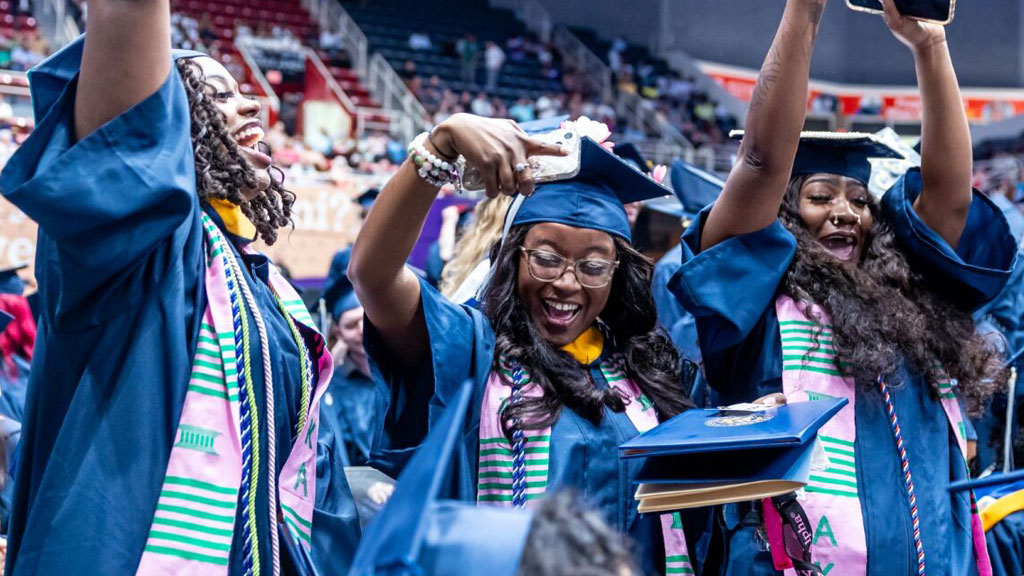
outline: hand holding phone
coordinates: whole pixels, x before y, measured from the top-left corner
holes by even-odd
[[[951,23],[954,17],[956,0],[895,0],[896,7],[903,16],[917,20],[943,25]],[[848,7],[854,10],[880,14],[884,12],[881,0],[846,0]]]

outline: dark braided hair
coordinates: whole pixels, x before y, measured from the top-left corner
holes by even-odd
[[[283,174],[275,166],[270,169],[271,183],[267,190],[248,200],[244,198],[243,191],[255,189],[258,184],[255,171],[242,154],[238,145],[231,137],[223,115],[212,99],[216,89],[205,81],[201,68],[191,59],[179,59],[176,65],[185,87],[190,109],[191,131],[195,160],[197,192],[200,198],[217,198],[238,205],[255,226],[259,237],[270,246],[277,240],[278,229],[292,224],[291,211],[296,195],[283,187]]]
[[[601,421],[605,405],[617,412],[625,411],[624,400],[612,388],[600,389],[595,386],[586,370],[569,354],[552,346],[540,335],[519,296],[518,285],[520,250],[530,226],[513,227],[496,258],[495,272],[483,295],[484,310],[496,332],[495,363],[504,358],[517,360],[544,393],[539,397],[523,397],[520,401],[506,404],[501,413],[502,424],[517,419],[528,429],[543,429],[556,423],[563,404],[595,424]],[[662,421],[692,406],[681,384],[679,353],[657,321],[651,286],[654,264],[622,239],[614,238],[619,264],[612,281],[609,299],[599,318],[606,339],[625,361],[624,371],[653,403]],[[499,370],[506,384],[511,386],[512,382]],[[511,435],[506,425],[506,435]]]
[[[942,297],[930,287],[924,277],[911,268],[877,202],[869,204],[874,223],[865,238],[867,243],[859,266],[838,265],[834,257],[809,233],[800,212],[800,193],[807,176],[791,179],[780,210],[780,220],[797,239],[798,250],[781,286],[781,291],[801,303],[813,303],[822,307],[831,319],[837,358],[845,373],[861,385],[874,387],[879,374],[891,385],[900,386],[898,368],[906,364],[912,373],[923,375],[929,382],[933,396],[938,397],[938,383],[943,371],[959,382],[961,396],[970,412],[977,415],[986,401],[1006,378],[997,354],[976,332],[971,312]],[[810,319],[820,325],[820,318]]]

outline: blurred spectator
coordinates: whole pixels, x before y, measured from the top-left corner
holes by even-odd
[[[413,32],[408,39],[408,44],[409,48],[415,51],[427,51],[432,49],[433,45],[429,35],[425,32]]]
[[[494,109],[486,94],[481,91],[472,101],[470,110],[474,114],[481,116],[493,117],[494,113]]]
[[[456,43],[456,51],[460,58],[461,68],[461,78],[464,83],[476,83],[476,73],[480,58],[479,47],[474,34],[468,33]]]
[[[487,80],[486,81],[486,88],[488,92],[494,92],[497,87],[498,78],[506,60],[506,56],[503,50],[494,42],[489,41],[486,43],[485,56],[485,63]]]
[[[516,121],[521,123],[531,121],[536,119],[536,115],[534,106],[530,99],[525,97],[521,97],[508,109],[509,117]]]

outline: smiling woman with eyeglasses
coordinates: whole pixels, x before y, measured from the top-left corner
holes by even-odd
[[[638,463],[617,459],[617,445],[685,409],[688,404],[679,375],[679,356],[664,331],[658,328],[651,289],[652,263],[632,247],[624,203],[670,194],[668,190],[590,139],[582,142],[578,175],[535,186],[526,156],[559,153],[559,149],[533,139],[510,123],[458,114],[436,128],[431,139],[421,139],[430,154],[465,157],[470,165],[491,167],[490,194],[521,192],[506,217],[507,227],[477,309],[451,303],[403,267],[438,188],[413,167],[417,151],[383,191],[355,243],[349,272],[366,312],[365,347],[392,393],[382,442],[376,448],[373,464],[396,473],[467,377],[477,385],[458,454],[458,497],[489,505],[529,507],[557,488],[573,488],[615,528],[637,541],[637,564],[643,574],[692,569],[679,517],[638,516],[633,496]],[[465,573],[485,573],[479,565]]]

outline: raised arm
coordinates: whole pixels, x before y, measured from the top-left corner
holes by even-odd
[[[428,352],[428,336],[420,301],[420,283],[405,264],[420,234],[424,221],[439,190],[419,177],[411,160],[407,160],[381,192],[362,228],[353,247],[348,273],[367,317],[395,354],[411,367],[417,365]],[[561,148],[528,138],[513,122],[458,114],[439,125],[425,147],[434,154],[450,158],[462,154],[471,164],[482,167],[488,195],[493,197],[500,193],[514,194],[517,190],[525,194],[532,194],[534,184],[529,169],[516,176],[514,167],[533,155],[561,154]]]
[[[75,130],[78,139],[83,139],[98,128],[154,93],[166,79],[170,70],[170,9],[168,0],[89,0],[89,28],[86,36],[75,104]]]
[[[707,249],[731,237],[756,231],[768,226],[776,219],[789,179],[806,113],[810,65],[816,35],[826,0],[788,0],[780,26],[759,74],[747,117],[744,136],[739,149],[737,161],[728,178],[722,193],[709,215],[702,232],[701,247]]]
[[[910,48],[913,55],[922,99],[922,142],[921,167],[923,188],[914,205],[914,209],[924,222],[955,248],[964,229],[972,199],[972,144],[966,114],[948,47],[944,27],[901,17],[892,0],[883,0],[886,23],[897,38]]]

